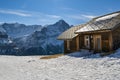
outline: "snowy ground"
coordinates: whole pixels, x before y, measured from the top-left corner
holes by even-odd
[[[73,55],[74,54],[64,56],[54,59],[44,60],[40,60],[40,57],[38,56],[0,56],[0,80],[120,80],[120,51],[119,49],[116,53],[116,54],[108,56],[109,57],[104,57],[102,58],[98,56],[100,55],[91,55],[84,57],[83,57],[80,55],[78,55],[78,52]]]

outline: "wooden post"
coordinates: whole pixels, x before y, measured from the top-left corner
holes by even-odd
[[[77,45],[76,49],[78,52],[79,48],[79,43],[80,45],[79,40],[79,34],[76,38],[76,47]]]
[[[89,35],[90,43],[90,47],[89,51],[91,52],[92,48],[92,44],[91,40],[92,42],[91,37],[93,35]]]
[[[67,52],[66,45],[67,44],[65,39],[64,41],[64,54],[68,53]]]

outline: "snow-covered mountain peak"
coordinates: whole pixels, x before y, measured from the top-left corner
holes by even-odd
[[[59,20],[59,21],[54,24],[54,25],[61,26],[61,27],[64,26],[69,26],[69,24],[63,20]]]
[[[42,27],[41,25],[28,25],[16,23],[3,23],[5,24],[1,25],[1,29],[0,30],[4,31],[2,30],[7,31],[6,32],[10,37],[15,38],[23,37],[27,35],[29,35],[36,31],[40,31]],[[2,28],[3,28],[4,29],[2,29]]]
[[[3,41],[6,41],[7,39],[8,42],[13,45],[17,48],[19,48],[21,52],[20,51],[20,55],[22,53],[23,55],[38,54],[52,54],[59,53],[63,52],[63,41],[57,40],[57,36],[59,35],[66,30],[70,28],[69,24],[67,24],[64,20],[60,20],[54,24],[44,26],[38,25],[28,25],[16,23],[4,23],[4,24],[0,26],[1,30],[0,28],[1,31],[7,31],[5,32],[9,37],[10,38],[6,38],[6,40]],[[10,40],[8,39],[11,38]],[[13,46],[12,48],[14,48]],[[7,51],[6,49],[5,51]]]

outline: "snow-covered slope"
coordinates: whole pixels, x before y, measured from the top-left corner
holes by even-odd
[[[75,53],[74,55],[74,53],[71,55],[66,55],[58,58],[45,60],[39,58],[43,56],[0,56],[0,80],[119,80],[120,78],[120,58],[116,58],[119,56],[120,56],[120,50],[116,50],[118,51],[116,53],[111,55],[112,56],[100,57],[98,54],[94,55],[90,55],[85,57],[75,56],[85,52],[87,53],[87,51],[83,51]]]

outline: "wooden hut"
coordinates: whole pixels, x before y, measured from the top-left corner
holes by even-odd
[[[120,34],[119,36],[120,32],[120,13],[119,11],[117,12],[112,13],[105,15],[101,16],[93,19],[84,25],[84,27],[76,31],[75,33],[79,34],[81,41],[80,39],[80,43],[84,43],[85,44],[81,44],[80,48],[84,48],[88,49],[93,50],[96,52],[106,51],[110,51],[114,49],[116,49],[120,47]]]
[[[79,49],[84,49],[82,48],[92,50],[96,52],[106,51],[104,52],[114,50],[120,47],[120,11],[119,11],[117,12],[112,13],[97,17],[91,20],[78,29],[72,32],[73,33],[75,34],[73,35],[77,35],[79,41],[78,42],[80,43],[75,43],[75,44],[73,43],[72,46],[73,44],[75,45],[71,48],[70,49],[77,47],[77,45],[79,45]],[[74,42],[74,39],[72,38],[70,43],[72,43],[73,40]],[[69,34],[69,32],[63,34],[67,36],[66,34]],[[67,43],[66,41],[64,45],[67,46],[66,42]],[[66,46],[65,49],[66,51]]]

